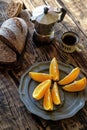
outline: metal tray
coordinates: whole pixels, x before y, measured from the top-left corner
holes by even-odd
[[[85,100],[84,93],[85,95],[85,90],[80,92],[75,92],[71,93],[63,91],[61,88],[61,86],[59,86],[60,88],[60,94],[62,95],[61,97],[62,101],[62,105],[55,107],[56,108],[52,111],[48,111],[44,110],[42,105],[42,101],[37,101],[33,99],[32,94],[32,93],[34,89],[39,83],[33,80],[29,77],[29,71],[36,72],[42,72],[49,73],[49,68],[50,62],[40,62],[35,64],[30,68],[22,75],[19,87],[19,91],[20,97],[22,101],[25,105],[29,112],[30,112],[44,119],[49,120],[59,120],[71,117],[77,113],[85,104]],[[60,78],[60,79],[69,73],[73,68],[73,66],[65,64],[61,62],[59,62]],[[78,79],[82,78],[84,76],[81,72],[78,77]]]

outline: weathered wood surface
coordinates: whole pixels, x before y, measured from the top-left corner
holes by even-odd
[[[35,0],[22,0],[27,8],[31,13],[36,6],[44,4],[50,4],[51,6],[60,7],[62,6],[66,8],[67,12],[67,14],[62,22],[55,25],[55,35],[56,39],[54,43],[49,46],[46,46],[37,48],[37,46],[33,43],[32,39],[32,35],[34,30],[34,26],[33,25],[30,21],[30,15],[28,11],[27,10],[23,10],[20,15],[19,17],[22,17],[27,22],[29,29],[29,33],[25,50],[24,55],[21,59],[20,66],[21,64],[21,68],[17,70],[15,67],[13,70],[5,71],[0,71],[0,130],[51,130],[55,129],[56,130],[86,130],[87,128],[87,101],[84,107],[74,116],[68,119],[61,120],[59,121],[47,121],[36,116],[27,111],[26,107],[24,105],[21,101],[19,97],[18,89],[21,75],[31,66],[35,63],[41,61],[46,61],[51,60],[54,56],[59,60],[63,61],[64,62],[68,62],[76,65],[80,67],[87,73],[87,53],[86,48],[87,50],[87,36],[86,25],[87,23],[82,23],[83,19],[79,15],[80,13],[83,17],[84,15],[84,20],[85,20],[87,16],[86,12],[87,12],[86,4],[86,0],[84,2],[84,4],[82,0],[74,1],[61,0],[63,1],[58,0],[58,4],[57,1],[47,0],[39,0],[41,1]],[[68,30],[72,30],[78,33],[78,34],[80,38],[80,43],[84,44],[85,48],[85,49],[82,53],[75,52],[72,54],[67,54],[62,52],[59,47],[59,35]],[[81,13],[83,12],[83,16]]]

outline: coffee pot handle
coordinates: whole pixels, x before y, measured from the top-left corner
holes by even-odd
[[[66,10],[63,8],[62,7],[58,13],[61,13],[60,19],[56,22],[61,22],[64,18],[66,14]]]

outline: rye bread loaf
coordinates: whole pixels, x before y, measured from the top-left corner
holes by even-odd
[[[17,53],[21,54],[24,48],[27,34],[28,30],[27,24],[26,23],[23,19],[16,17],[12,18],[10,18],[3,23],[0,29],[0,40],[4,42],[6,44],[16,52],[19,52]]]
[[[6,64],[15,63],[17,61],[17,57],[15,52],[6,45],[2,43],[4,42],[0,41],[0,63],[2,64]]]
[[[5,21],[2,25],[0,29],[0,64],[11,64],[17,62],[19,56],[21,56],[22,52],[24,49],[26,43],[25,43],[28,31],[28,28],[26,23],[23,19],[16,17],[12,18],[11,18]]]

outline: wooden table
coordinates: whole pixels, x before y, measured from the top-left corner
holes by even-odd
[[[71,1],[67,0],[39,0],[31,0],[33,1],[27,0],[21,0],[23,1],[25,6],[28,10],[24,10],[20,13],[19,17],[23,18],[27,23],[29,28],[29,34],[27,40],[26,48],[23,56],[20,63],[22,68],[18,69],[6,70],[4,71],[0,70],[0,130],[54,130],[86,130],[87,128],[87,102],[85,102],[85,106],[78,112],[74,116],[70,118],[57,121],[48,121],[41,118],[35,115],[34,115],[28,111],[20,99],[18,91],[18,88],[20,83],[20,79],[23,73],[34,64],[38,62],[42,62],[51,60],[54,56],[56,57],[58,61],[62,61],[66,63],[66,64],[71,63],[75,65],[80,67],[81,69],[85,71],[85,75],[87,76],[87,50],[86,52],[87,46],[87,0],[79,0],[75,1],[75,0]],[[34,30],[34,26],[33,25],[30,21],[30,13],[37,5],[47,4],[56,7],[63,7],[67,10],[67,14],[64,19],[61,23],[56,23],[55,28],[55,42],[49,46],[45,46],[37,47],[33,41],[32,40],[32,35]],[[80,52],[75,52],[71,54],[67,54],[62,51],[59,47],[59,35],[66,31],[69,30],[77,32],[79,36],[80,40],[79,42],[83,44],[85,47],[84,51]]]

